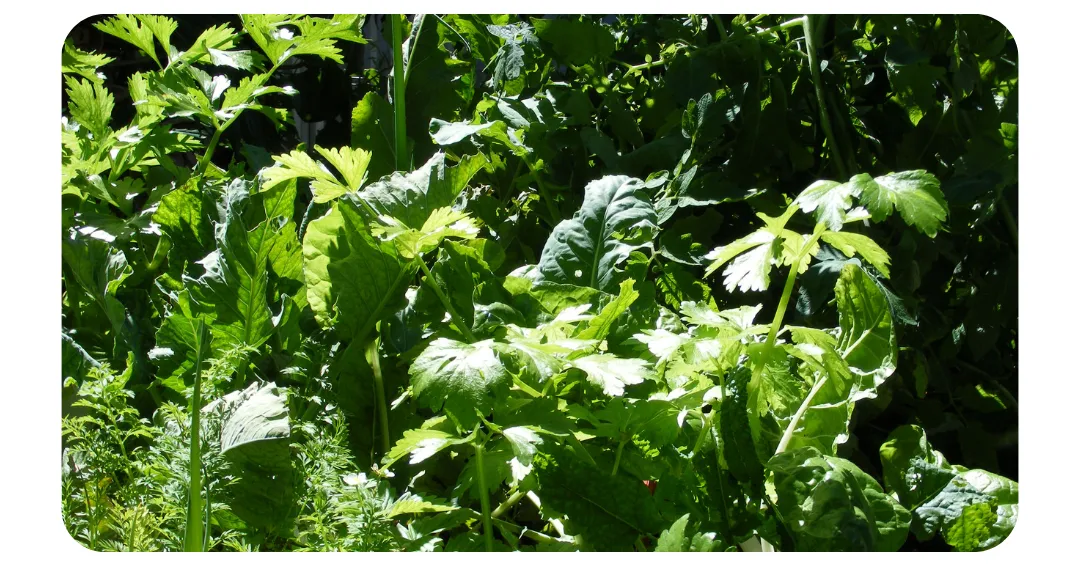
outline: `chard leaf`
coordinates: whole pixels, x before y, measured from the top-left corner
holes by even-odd
[[[886,494],[875,480],[848,460],[821,454],[811,446],[775,455],[768,463],[768,468],[774,473],[778,508],[795,539],[795,548],[799,551],[897,551],[906,540],[911,514],[899,503]]]
[[[304,271],[307,288],[307,298],[318,322],[324,326],[335,326],[340,337],[353,339],[369,335],[376,323],[393,306],[402,299],[406,283],[417,268],[414,262],[405,263],[392,243],[380,241],[371,234],[366,220],[353,203],[339,199],[326,215],[310,223],[303,239]]]
[[[625,551],[634,547],[634,540],[644,534],[654,533],[662,529],[661,519],[652,496],[642,482],[625,474],[610,475],[610,470],[602,470],[582,460],[571,450],[558,444],[545,445],[545,452],[536,456],[536,465],[540,486],[537,494],[546,515],[560,514],[567,516],[569,530],[580,535],[586,544],[599,551]]]
[[[351,115],[351,146],[366,150],[372,154],[368,167],[369,178],[379,179],[395,170],[393,142],[393,108],[385,99],[374,92],[369,92],[358,102]]]
[[[479,420],[476,413],[489,414],[494,408],[495,399],[499,392],[509,387],[511,380],[491,339],[469,344],[445,338],[438,338],[429,344],[413,363],[409,370],[412,388],[419,402],[436,411],[444,407],[466,429]]]
[[[213,333],[215,342],[221,342],[225,348],[241,346],[258,348],[273,334],[274,327],[268,302],[268,270],[271,254],[289,250],[289,239],[296,240],[296,234],[281,230],[274,218],[265,219],[249,232],[244,225],[243,215],[249,200],[247,183],[237,180],[225,188],[223,219],[216,227],[217,248],[198,262],[205,272],[197,278],[183,276],[191,291],[193,313],[207,322]]]
[[[857,265],[843,265],[836,286],[836,298],[840,321],[840,333],[837,346],[847,364],[864,375],[873,375],[873,382],[868,389],[873,389],[891,375],[896,368],[897,344],[888,300],[871,277]]]
[[[628,257],[632,251],[651,246],[651,242],[657,232],[656,213],[646,193],[642,180],[624,176],[607,176],[586,185],[584,203],[572,218],[564,220],[557,225],[545,244],[538,265],[542,281],[586,286],[615,294],[621,279],[619,267]]]
[[[253,383],[247,389],[230,393],[220,400],[203,408],[209,412],[219,406],[223,416],[221,428],[221,452],[228,459],[231,473],[236,478],[227,487],[230,508],[249,525],[266,527],[278,525],[287,520],[293,504],[293,470],[291,461],[289,412],[284,391],[272,383],[263,384]]]
[[[932,449],[922,428],[914,425],[898,427],[880,447],[880,455],[886,487],[895,492],[901,504],[912,512],[912,530],[920,540],[927,540],[940,530],[949,543],[966,550],[982,550],[994,547],[1010,535],[1015,525],[1019,506],[1018,484],[1010,479],[978,469],[972,470],[949,464],[941,453]],[[992,521],[987,511],[995,513]]]

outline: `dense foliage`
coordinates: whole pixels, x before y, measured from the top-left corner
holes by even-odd
[[[1009,31],[982,16],[429,16],[103,16],[78,25],[62,48],[63,517],[73,538],[102,550],[981,550],[1009,536],[1017,518],[1017,53]]]

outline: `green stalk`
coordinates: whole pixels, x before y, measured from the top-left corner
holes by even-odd
[[[204,504],[202,490],[200,417],[201,407],[201,365],[203,361],[204,349],[208,341],[208,329],[202,320],[198,318],[195,322],[195,336],[196,358],[194,369],[194,385],[190,411],[191,415],[189,464],[188,468],[189,478],[189,496],[183,549],[187,552],[196,552],[204,550]]]
[[[621,458],[623,451],[624,447],[628,440],[624,440],[619,443],[616,453],[614,465],[610,475],[613,477],[616,475],[619,469]]]
[[[518,490],[514,492],[490,514],[492,518],[498,518],[510,508],[517,504],[524,496],[526,492]]]
[[[380,429],[382,442],[383,454],[384,455],[390,452],[390,437],[388,421],[388,414],[383,376],[381,369],[379,350],[379,338],[377,337],[367,346],[367,356],[373,372],[376,395],[376,409],[380,423]]]
[[[476,440],[474,445],[477,459],[477,470],[479,486],[481,494],[480,499],[483,516],[485,550],[488,552],[494,552],[494,537],[492,521],[492,514],[485,475],[483,438]]]
[[[792,264],[776,311],[767,336],[766,345],[767,349],[775,345],[776,338],[778,334],[785,313],[798,275],[798,266],[801,262],[802,257],[801,253],[798,259]]]
[[[397,170],[404,171],[408,169],[408,161],[406,153],[406,140],[405,77],[403,65],[403,42],[402,15],[392,14],[388,16],[391,20],[391,27],[393,46],[393,96],[395,147],[395,162]]]
[[[809,63],[819,109],[819,113],[826,136],[828,146],[832,154],[832,161],[842,179],[848,178],[846,168],[837,152],[838,145],[834,136],[829,117],[820,72],[820,67],[817,57],[810,16],[806,15],[801,18]]]
[[[439,299],[447,310],[459,331],[463,334],[470,343],[477,341],[476,337],[465,323],[463,318],[458,314],[451,304],[448,298],[433,277],[425,262],[421,259],[418,263],[425,274],[425,279],[428,283],[429,287],[434,291]]]
[[[828,375],[822,375],[813,385],[807,396],[800,406],[787,427],[778,445],[774,455],[784,452],[789,444],[798,425],[804,415],[810,406],[812,400],[827,380]]]

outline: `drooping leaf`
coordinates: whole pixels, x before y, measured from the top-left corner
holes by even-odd
[[[796,551],[897,551],[906,539],[912,515],[899,503],[886,494],[875,480],[848,460],[822,455],[814,448],[806,447],[776,455],[767,464],[774,475],[779,509],[787,526],[795,535]]]
[[[586,286],[615,294],[619,288],[619,268],[632,251],[650,246],[657,231],[656,214],[640,180],[624,176],[607,176],[586,185],[584,203],[571,219],[564,220],[556,226],[544,247],[538,265],[542,280]]]
[[[638,480],[623,474],[610,475],[609,470],[601,470],[577,457],[570,449],[552,443],[544,452],[537,455],[536,465],[540,483],[538,494],[542,507],[547,515],[566,514],[573,532],[579,533],[586,543],[599,551],[626,551],[634,547],[634,540],[644,534],[658,532],[663,526],[655,504],[647,488]]]
[[[970,470],[963,467],[950,465],[942,454],[932,449],[923,430],[914,424],[895,429],[880,449],[880,454],[886,486],[897,494],[900,503],[912,512],[912,530],[920,540],[927,540],[939,531],[963,549],[986,549],[997,545],[1009,535],[1015,526],[1019,506],[1018,484],[1007,478],[981,470]],[[995,515],[994,520],[990,521],[985,512],[987,506]],[[981,507],[972,511],[965,511],[972,507]]]
[[[367,335],[374,330],[375,323],[394,305],[403,298],[405,284],[417,268],[414,263],[406,263],[399,255],[392,243],[381,241],[373,236],[363,215],[350,201],[338,200],[326,215],[310,223],[304,238],[304,269],[308,301],[319,323],[325,326],[335,325],[341,337],[353,338]]]
[[[879,385],[892,374],[896,367],[897,351],[896,335],[892,323],[892,316],[887,299],[872,279],[860,267],[853,265],[844,265],[836,285],[836,293],[841,332],[838,341],[837,348],[849,365],[864,374],[873,375],[874,386]]]
[[[228,485],[229,507],[247,523],[254,526],[276,526],[285,521],[292,510],[293,470],[291,461],[289,412],[284,391],[271,382],[264,384],[253,383],[245,390],[233,392],[206,407],[205,411],[221,410],[223,417],[221,428],[221,452],[227,457],[236,480]]]
[[[351,122],[351,146],[370,152],[371,158],[367,168],[370,179],[379,179],[395,171],[393,140],[393,109],[385,99],[374,92],[369,92],[360,100],[352,111]]]

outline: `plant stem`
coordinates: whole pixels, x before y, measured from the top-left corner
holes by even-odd
[[[619,467],[624,447],[628,440],[622,440],[619,444],[616,452],[615,461],[613,468],[610,475],[613,477],[617,474]]]
[[[828,375],[822,375],[814,384],[787,427],[780,441],[774,454],[779,454],[785,451],[792,438],[795,431],[801,419],[809,407],[813,399],[824,384],[828,380]]]
[[[758,31],[753,35],[760,36],[767,35],[792,27],[803,24],[803,18],[798,18]]]
[[[476,452],[477,464],[477,472],[480,491],[480,499],[483,516],[485,550],[488,552],[494,552],[494,539],[491,510],[485,475],[484,454],[484,449],[483,445],[484,439],[480,438],[475,442],[474,447]]]
[[[638,71],[645,70],[664,65],[667,62],[662,58],[655,61],[632,66],[629,67],[620,80],[619,83],[626,81],[633,74]]]
[[[771,348],[775,343],[782,321],[790,300],[794,285],[798,275],[798,267],[801,262],[801,255],[792,264],[776,311],[770,327],[766,342],[767,348]]]
[[[827,108],[820,70],[820,66],[817,57],[810,19],[808,15],[800,18],[802,24],[811,73],[823,128],[825,132],[828,146],[832,155],[832,161],[842,179],[848,178],[846,168],[837,152],[838,145],[834,136]]]
[[[546,205],[551,219],[551,225],[553,229],[559,222],[560,215],[553,202],[552,198],[548,192],[547,189],[534,165],[525,158],[522,158],[536,182],[542,198]]]
[[[526,492],[519,490],[515,491],[491,513],[491,518],[498,518],[510,508],[517,504],[524,496]]]
[[[465,323],[463,318],[455,311],[448,298],[433,277],[425,262],[421,259],[418,263],[425,274],[425,279],[428,283],[430,288],[435,292],[437,296],[453,319],[455,325],[466,339],[471,343],[477,341],[476,337]]]
[[[201,409],[201,366],[203,361],[204,349],[207,344],[208,330],[201,318],[194,322],[196,356],[194,371],[194,384],[190,412],[190,445],[188,470],[189,476],[189,496],[183,550],[189,552],[202,550],[204,541],[203,530],[203,508],[204,504],[202,492],[200,415]]]
[[[391,27],[393,46],[393,98],[395,146],[395,165],[397,170],[404,171],[408,169],[408,162],[406,153],[405,88],[406,84],[403,66],[403,44],[402,15],[391,14],[387,16],[391,21]]]
[[[380,340],[377,336],[367,347],[367,351],[369,362],[373,371],[376,399],[375,404],[379,419],[383,453],[385,456],[390,450],[390,437],[388,421],[388,415],[383,375],[381,371],[379,348],[379,344]]]
[[[703,421],[702,428],[696,441],[692,453],[696,455],[699,453],[703,445],[705,440],[708,436],[709,432],[712,428],[712,421],[718,408],[716,406],[709,414],[704,417]]]

